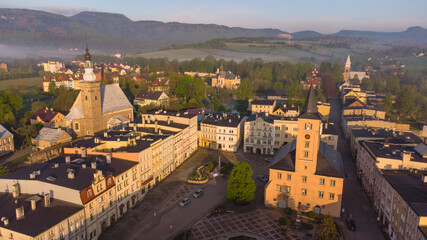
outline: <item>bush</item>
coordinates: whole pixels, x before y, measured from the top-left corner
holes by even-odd
[[[290,207],[286,207],[284,210],[285,214],[290,215],[294,214],[293,213],[293,211]]]
[[[290,224],[290,220],[286,217],[280,217],[279,220],[278,219],[280,225],[284,226],[288,226]]]
[[[318,215],[316,215],[318,214],[313,211],[311,211],[307,213],[307,217],[311,219],[316,219]]]
[[[211,163],[209,164],[205,167],[205,171],[208,172],[209,172],[213,169],[214,165],[215,164]]]
[[[302,228],[306,230],[312,230],[314,228],[313,224],[307,223],[302,223]]]

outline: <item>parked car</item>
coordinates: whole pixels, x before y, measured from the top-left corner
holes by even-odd
[[[203,189],[198,189],[193,193],[193,197],[196,198],[201,197],[199,196],[203,195],[204,192]]]
[[[183,207],[187,205],[189,202],[190,204],[190,199],[189,198],[185,198],[178,204],[182,207]]]
[[[352,218],[348,217],[346,220],[346,224],[349,229],[352,230],[356,230],[356,227],[355,222]]]
[[[269,180],[263,175],[258,175],[258,177],[257,175],[258,179],[262,181],[262,182],[266,182]]]

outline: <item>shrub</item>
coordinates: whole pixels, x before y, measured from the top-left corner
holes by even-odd
[[[316,219],[318,215],[316,215],[318,214],[313,211],[311,211],[307,213],[307,217],[312,219]]]
[[[284,226],[288,226],[290,224],[290,220],[286,217],[280,217],[279,220],[278,219],[280,225]]]
[[[285,214],[290,215],[294,214],[293,213],[293,211],[290,207],[286,207],[284,210]]]
[[[313,224],[307,223],[303,223],[302,226],[303,229],[308,230],[312,230],[314,228]]]
[[[209,164],[205,167],[205,171],[208,172],[209,172],[213,169],[214,165],[215,164],[211,163]]]

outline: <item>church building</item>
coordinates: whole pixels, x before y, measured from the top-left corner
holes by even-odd
[[[110,127],[112,122],[117,123],[117,118],[124,122],[133,121],[133,107],[121,89],[118,83],[104,85],[100,85],[100,81],[96,81],[96,77],[93,71],[93,64],[91,61],[91,57],[87,46],[86,45],[85,64],[85,72],[83,76],[83,81],[80,81],[81,90],[70,111],[65,117],[61,125],[62,127],[66,127],[70,133],[72,132],[79,137],[82,136],[90,136],[105,130]]]
[[[339,216],[341,208],[344,176],[344,172],[340,153],[337,152],[325,142],[321,141],[321,137],[323,126],[317,108],[313,86],[311,85],[305,106],[298,118],[298,128],[296,140],[282,147],[277,151],[272,160],[269,167],[269,181],[265,188],[265,205],[282,208],[289,207],[293,209],[299,209],[302,211],[313,211],[323,214],[329,214],[335,217]]]
[[[352,79],[356,79],[360,81],[360,84],[363,78],[370,78],[368,74],[365,72],[361,72],[351,71],[351,64],[350,55],[348,55],[348,57],[346,61],[344,69],[343,78],[344,82],[347,82]]]

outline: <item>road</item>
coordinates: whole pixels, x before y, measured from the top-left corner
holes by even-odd
[[[339,136],[338,149],[341,154],[346,175],[344,183],[343,198],[343,206],[346,210],[346,213],[339,223],[344,234],[345,240],[357,240],[361,239],[378,240],[384,239],[383,235],[381,234],[379,226],[376,220],[377,217],[364,190],[357,179],[355,162],[352,159],[349,147],[349,141],[345,139],[343,131],[340,124],[341,122],[341,106],[338,98],[330,99],[331,107],[329,120],[334,123],[334,127]],[[348,216],[348,214],[351,214],[356,223],[357,231],[350,231],[345,225],[344,218]]]
[[[12,161],[16,159],[32,152],[32,147],[30,146],[26,148],[25,149],[14,152],[12,155],[8,155],[0,158],[0,164],[2,165],[8,162]]]

